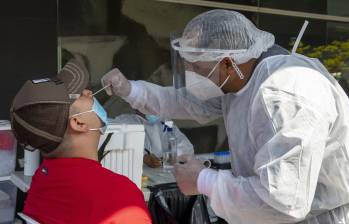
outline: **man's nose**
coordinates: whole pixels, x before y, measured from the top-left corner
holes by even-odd
[[[85,89],[85,91],[84,89],[82,93],[84,96],[91,97],[92,95],[92,91],[90,90]]]

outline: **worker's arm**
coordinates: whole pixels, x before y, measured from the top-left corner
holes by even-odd
[[[152,114],[160,116],[164,118],[195,120],[200,123],[206,123],[222,116],[221,105],[221,98],[215,98],[205,102],[197,99],[192,96],[187,96],[185,97],[177,93],[174,87],[164,87],[143,81],[131,81],[131,91],[129,95],[124,98],[131,106],[145,114]]]
[[[151,217],[145,202],[143,193],[138,189],[136,185],[132,183],[127,177],[121,177],[118,181],[107,187],[103,193],[107,193],[103,199],[99,198],[94,206],[94,210],[91,215],[91,223],[116,224],[152,224]],[[96,198],[101,197],[96,194],[95,196]]]
[[[293,223],[303,220],[309,212],[313,201],[327,138],[331,125],[331,119],[336,116],[336,111],[324,112],[329,108],[335,108],[328,94],[319,98],[327,104],[322,107],[295,95],[275,89],[265,88],[257,96],[251,110],[251,118],[249,122],[250,140],[254,142],[257,152],[255,156],[254,167],[255,175],[246,177],[233,175],[230,171],[215,171],[208,169],[201,171],[198,180],[198,190],[210,198],[211,205],[216,214],[224,218],[230,223]]]

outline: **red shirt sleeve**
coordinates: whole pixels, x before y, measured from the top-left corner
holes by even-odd
[[[99,200],[97,199],[99,205],[96,211],[98,211],[95,217],[97,218],[98,223],[109,224],[150,224],[152,223],[150,215],[147,207],[145,203],[143,193],[138,189],[136,185],[127,178],[123,176],[118,176],[116,181],[110,184],[106,189],[105,194],[99,195]]]
[[[135,206],[129,206],[115,213],[106,219],[101,222],[101,223],[106,224],[151,224],[152,222],[148,212],[143,209],[143,208]]]

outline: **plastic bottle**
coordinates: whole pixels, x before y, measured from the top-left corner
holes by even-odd
[[[166,142],[165,146],[163,150],[163,168],[166,169],[172,169],[174,164],[176,163],[177,153],[177,140],[173,130],[173,121],[166,121],[165,124],[164,130],[166,137]]]

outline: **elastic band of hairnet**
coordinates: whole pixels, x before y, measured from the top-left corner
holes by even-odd
[[[229,58],[231,62],[233,67],[238,75],[240,79],[244,79],[244,75],[243,74],[234,61],[230,58]]]
[[[233,50],[223,49],[217,49],[205,48],[201,48],[187,47],[189,46],[184,47],[176,46],[177,43],[178,45],[181,38],[179,38],[172,41],[171,40],[171,44],[172,48],[178,51],[184,52],[203,53],[211,53],[230,54],[241,54],[247,52],[247,49],[237,49]]]

